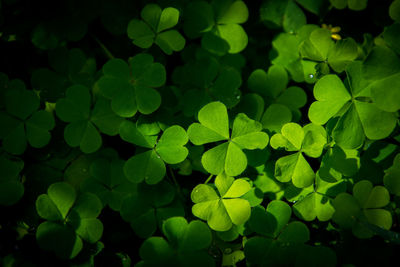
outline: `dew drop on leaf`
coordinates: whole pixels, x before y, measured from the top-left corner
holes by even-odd
[[[311,79],[315,77],[314,76],[313,74],[309,74],[309,78]]]

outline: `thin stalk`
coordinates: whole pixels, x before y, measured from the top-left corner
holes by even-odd
[[[115,58],[114,56],[109,50],[96,36],[92,35],[92,36],[94,39],[99,45],[103,50],[105,54],[109,59],[113,59]]]
[[[214,175],[212,174],[211,174],[204,183],[205,184],[206,184],[211,180]]]

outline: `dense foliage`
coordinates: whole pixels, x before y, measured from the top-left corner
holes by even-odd
[[[152,2],[127,0],[46,1],[0,0],[0,6],[0,236],[0,266],[354,266],[386,266],[395,260],[400,245],[400,0],[265,0],[261,1],[223,0],[156,0]]]

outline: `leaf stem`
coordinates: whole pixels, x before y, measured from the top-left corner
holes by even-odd
[[[169,165],[168,168],[172,179],[177,188],[177,190],[179,193],[180,195],[181,193],[181,188],[178,182],[177,181],[175,176],[173,172],[171,167]]]
[[[92,35],[91,35],[94,39],[99,45],[103,50],[105,54],[109,59],[113,59],[115,58],[114,56],[109,50],[96,36]]]
[[[211,180],[214,175],[212,174],[210,174],[210,175],[204,183],[205,184],[206,184]]]

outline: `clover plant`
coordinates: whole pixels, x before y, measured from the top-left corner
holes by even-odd
[[[53,4],[41,1],[0,0],[0,245],[0,266],[299,266],[391,266],[396,264],[400,234],[400,0],[380,1],[354,0],[248,0],[60,1]]]

